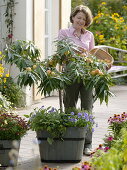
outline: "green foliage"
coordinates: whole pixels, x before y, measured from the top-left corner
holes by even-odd
[[[84,3],[91,9],[94,16],[97,15],[98,11],[98,7],[102,2],[106,2],[107,4],[107,6],[110,10],[111,11],[114,13],[116,13],[116,12],[123,16],[126,16],[127,9],[126,11],[125,7],[127,4],[126,0],[125,1],[123,0],[83,0],[87,3]]]
[[[55,90],[61,90],[65,88],[67,84],[70,84],[70,80],[60,71],[58,71],[58,68],[54,67],[57,65],[55,64],[54,66],[54,60],[56,64],[57,63],[59,59],[58,58],[56,62],[56,56],[53,56],[53,60],[52,58],[48,60],[46,60],[42,63],[41,63],[40,67],[39,65],[37,70],[36,68],[37,74],[40,80],[40,84],[38,84],[38,91],[45,95],[48,94],[49,96],[51,92]]]
[[[63,124],[62,121],[64,120],[60,117],[64,114],[60,112],[61,111],[54,108],[50,108],[52,107],[45,108],[42,106],[39,110],[35,109],[34,112],[33,111],[30,115],[29,123],[30,121],[30,128],[33,130],[37,131],[41,130],[45,130],[49,132],[53,138],[56,137],[60,137],[64,133],[66,129]]]
[[[37,55],[34,50],[34,46],[32,44],[32,46],[26,43],[25,44],[25,49],[21,44],[25,42],[23,42],[17,41],[13,48],[13,45],[9,48],[6,49],[6,62],[13,64],[17,64],[16,65],[20,70],[21,71],[18,77],[18,84],[21,86],[25,86],[30,85],[30,86],[36,82],[39,92],[44,93],[44,95],[49,94],[54,90],[59,90],[63,89],[68,85],[76,81],[80,82],[81,80],[87,88],[94,88],[95,90],[95,94],[94,98],[95,100],[99,97],[100,101],[101,104],[104,100],[107,104],[108,102],[108,97],[112,95],[112,94],[109,89],[109,88],[112,84],[112,80],[110,75],[108,74],[106,69],[109,65],[104,61],[102,61],[98,59],[94,56],[89,55],[88,57],[80,55],[79,51],[77,47],[70,39],[66,38],[62,40],[55,41],[57,48],[57,49],[54,55],[49,58],[49,59],[41,62],[38,58],[38,49],[37,51]],[[63,69],[58,71],[57,67],[55,66],[58,64],[63,67]],[[29,49],[26,53],[26,44],[27,44],[27,49]]]
[[[100,153],[104,151],[98,150],[98,153],[95,154],[102,155],[97,157],[95,156],[92,160],[92,164],[94,168],[95,166],[95,169],[108,170],[110,170],[121,169],[122,161],[122,159],[119,154],[119,151],[114,148],[113,148],[107,153]]]
[[[94,21],[92,26],[91,26],[90,30],[94,33],[95,37],[96,44],[103,44],[105,45],[117,47],[122,49],[126,49],[126,29],[127,31],[126,23],[123,17],[121,16],[117,13],[112,13],[109,8],[108,8],[106,3],[102,2],[99,6],[97,15],[94,17]],[[117,57],[117,54],[112,53],[113,57],[115,54]]]
[[[101,145],[101,147],[97,148],[96,152],[93,154],[91,162],[92,163],[92,167],[96,169],[109,170],[121,169],[126,170],[127,168],[127,122],[126,117],[127,119],[127,113],[123,112],[123,113],[118,115],[114,114],[114,116],[109,118],[108,120],[109,124],[108,128],[109,130],[109,134],[107,135],[105,135],[103,147],[104,145],[105,147],[104,149]]]
[[[92,128],[92,127],[94,123],[94,118],[92,114],[87,112],[88,111],[78,110],[77,112],[75,108],[75,112],[65,113],[60,110],[53,107],[44,108],[44,106],[43,105],[40,109],[35,109],[30,115],[26,115],[24,116],[31,118],[29,119],[30,127],[31,129],[36,131],[45,130],[49,132],[51,136],[51,138],[57,137],[61,139],[65,132],[67,127],[87,127]]]
[[[85,56],[80,55],[78,50],[76,46],[67,38],[64,38],[66,39],[56,41],[56,46],[58,47],[56,53],[56,55],[52,56],[52,57],[48,63],[50,63],[50,64],[48,64],[51,68],[55,66],[51,64],[52,63],[54,63],[53,61],[55,60],[55,63],[58,63],[61,65],[63,65],[64,70],[63,71],[64,76],[70,81],[70,84],[75,82],[76,81],[80,82],[83,81],[84,85],[88,88],[93,88],[95,89],[95,93],[94,100],[98,99],[99,97],[101,104],[104,100],[107,104],[108,102],[108,97],[111,96],[112,96],[112,94],[109,89],[109,88],[112,84],[112,80],[110,75],[107,72],[106,67],[108,66],[105,62],[98,59],[94,56],[91,56],[90,53],[87,57]]]
[[[25,106],[25,102],[24,100],[25,94],[19,86],[15,83],[11,77],[7,77],[9,78],[6,78],[6,82],[1,83],[0,86],[0,91],[2,94],[3,95],[4,95],[11,104],[12,107],[20,107]]]
[[[127,119],[127,113],[123,112],[122,114],[117,114],[119,115],[114,114],[114,116],[109,118],[108,123],[109,121],[109,124],[108,129],[110,133],[112,133],[114,139],[116,139],[120,138],[121,134],[120,133],[122,128],[126,128],[127,130],[127,122],[126,117]]]
[[[25,122],[25,119],[13,113],[6,113],[6,112],[4,113],[0,112],[0,140],[20,140],[22,136],[23,137],[24,136],[29,128],[28,129],[28,124],[26,120]]]
[[[13,42],[10,46],[6,46],[5,51],[4,49],[5,55],[5,62],[8,63],[12,64],[16,64],[20,71],[24,70],[30,67],[32,70],[33,65],[36,64],[37,61],[41,61],[39,60],[40,54],[40,52],[36,46],[30,41],[16,40],[18,41]]]
[[[97,44],[103,44],[113,46],[124,49],[126,49],[126,29],[127,31],[125,20],[124,22],[124,18],[117,13],[112,13],[104,2],[99,5],[98,14],[94,17],[94,21],[90,29],[93,33],[94,31],[95,39]]]
[[[94,34],[95,37],[95,41],[97,45],[106,45],[115,47],[123,49],[126,49],[127,39],[127,33],[126,35],[127,30],[126,21],[121,15],[116,12],[115,13],[110,10],[107,3],[103,2],[98,6],[98,12],[94,18],[93,23],[90,28],[90,29]],[[116,61],[118,57],[118,56],[117,52],[111,51],[110,52]],[[125,58],[127,57],[125,56],[124,56]]]
[[[109,151],[104,153],[102,150],[98,150],[98,153],[93,157],[91,163],[92,161],[92,167],[96,169],[107,170],[114,170],[119,169],[117,170],[121,169],[126,170],[127,168],[127,133],[126,129],[122,129],[122,136],[121,134],[119,141],[118,139]],[[99,155],[101,156],[98,156]]]
[[[18,67],[21,72],[18,79],[18,83],[22,86],[25,85],[30,85],[30,86],[39,80],[39,78],[36,73],[35,70],[37,66],[40,61],[39,59],[40,55],[40,51],[39,50],[31,41],[26,41],[18,40],[14,42],[9,46],[6,46],[5,51],[5,62],[7,63],[14,64]]]
[[[56,89],[63,89],[65,84],[70,82],[69,81],[61,72],[60,74],[56,68],[49,68],[46,61],[42,61],[42,63],[39,59],[40,55],[40,52],[32,42],[28,42],[19,40],[13,43],[9,47],[7,46],[5,50],[5,59],[6,63],[15,64],[19,69],[21,71],[19,75],[18,74],[18,79],[17,83],[22,87],[23,86],[28,86],[26,85],[32,86],[35,82],[38,86],[38,90],[45,95]]]
[[[7,34],[5,39],[7,44],[8,44],[8,45],[12,43],[13,34],[14,28],[14,16],[16,15],[15,10],[15,4],[16,4],[15,0],[4,0],[6,8],[5,9],[5,13],[4,14],[5,18],[5,22],[7,29]]]
[[[84,0],[77,0],[79,1],[75,0],[70,1],[73,3],[71,5],[73,10],[76,6],[81,5],[85,5],[85,4]]]
[[[1,91],[0,94],[0,112],[4,112],[8,111],[11,107],[11,103],[8,101],[7,101],[6,97],[1,94]]]

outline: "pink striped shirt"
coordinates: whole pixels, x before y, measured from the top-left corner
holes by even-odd
[[[75,28],[73,28],[72,26],[66,29],[62,29],[60,30],[58,35],[58,39],[61,39],[67,37],[71,38],[74,43],[79,46],[87,50],[88,51],[89,51],[94,48],[95,44],[94,37],[93,33],[87,30],[84,30],[84,33],[82,33],[80,39],[79,37],[75,35]]]

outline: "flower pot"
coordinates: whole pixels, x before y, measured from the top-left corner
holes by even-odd
[[[18,157],[19,150],[20,146],[20,141],[4,140],[0,140],[0,163],[2,167],[15,166],[17,165]]]
[[[47,141],[47,138],[50,137],[49,133],[45,131],[38,131],[37,133],[37,137],[39,141],[39,143],[40,157],[42,162],[80,162],[82,158],[83,153],[83,149],[85,140],[86,129],[88,128],[84,127],[81,128],[77,127],[69,127],[69,129],[68,127],[64,136],[63,135],[63,140],[58,139],[60,138],[55,138],[53,143],[51,144],[50,145]]]

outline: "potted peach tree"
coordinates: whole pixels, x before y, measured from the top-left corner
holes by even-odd
[[[47,59],[41,62],[39,58],[40,54],[39,50],[32,42],[18,41],[14,42],[11,46],[5,49],[5,53],[6,57],[5,58],[7,63],[14,64],[18,67],[21,72],[18,76],[18,84],[21,86],[34,85],[32,84],[37,83],[38,91],[45,95],[49,95],[52,91],[57,90],[61,90],[65,88],[69,84],[73,83],[78,80],[79,82],[81,81],[89,88],[94,88],[94,100],[100,99],[101,104],[104,100],[108,105],[108,99],[112,94],[109,87],[113,84],[111,76],[107,72],[108,63],[105,60],[99,59],[95,56],[90,54],[84,56],[77,52],[78,50],[76,46],[68,39],[64,40],[59,40],[55,42],[57,47],[55,54],[51,56]],[[64,68],[59,70],[55,67],[58,64]],[[69,71],[64,70],[65,66]]]

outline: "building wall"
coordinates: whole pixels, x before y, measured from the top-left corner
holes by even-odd
[[[71,0],[61,0],[61,28],[67,28],[70,24],[70,20],[71,6]]]
[[[15,40],[29,40],[33,41],[33,0],[17,0],[15,1],[19,3],[16,4],[16,13],[15,20],[14,24],[15,26],[14,30]],[[26,95],[26,105],[28,106],[32,104],[33,100],[33,87],[32,87],[26,86],[28,87],[24,87],[23,89]],[[18,73],[18,70],[15,74],[15,70],[14,68],[13,76]]]
[[[57,39],[59,29],[60,25],[59,21],[60,23],[60,17],[59,19],[60,15],[60,12],[59,14],[60,10],[59,8],[60,4],[60,0],[54,0],[54,3],[52,3],[52,51],[56,51],[54,50],[56,49],[53,42]]]
[[[16,15],[14,17],[14,26],[13,41],[18,40],[29,40],[33,41],[33,0],[16,0],[17,3],[15,5],[15,11]],[[32,104],[33,99],[33,88],[28,87],[24,87],[23,89],[24,93],[25,91],[26,97],[25,101],[27,106]],[[19,72],[18,68],[14,65],[10,67],[10,65],[5,65],[6,68],[10,70],[10,74],[14,79],[15,82],[17,80],[17,76],[19,73]],[[2,32],[2,37],[6,37],[6,26],[5,21],[4,23],[5,18],[3,14],[5,11],[6,7],[4,6],[3,5],[5,4],[2,4],[1,10],[2,22],[2,26],[1,26],[3,31]],[[5,44],[4,40],[2,43],[3,49],[5,45]],[[2,2],[1,0],[0,3]]]
[[[13,40],[29,40],[34,41],[37,46],[41,51],[41,58],[44,59],[45,57],[45,46],[44,37],[45,31],[44,33],[45,25],[45,16],[44,12],[45,0],[16,0],[17,4],[15,6],[15,10],[16,14],[14,18],[14,35]],[[50,0],[51,4],[51,17],[50,28],[51,30],[50,35],[51,49],[51,53],[55,52],[55,48],[53,42],[53,41],[57,38],[59,29],[62,28],[66,28],[68,27],[70,11],[71,11],[71,0]],[[36,85],[33,89],[33,87],[24,87],[24,91],[26,94],[26,104],[27,106],[32,104],[33,100],[35,100],[42,97],[43,96],[36,96],[37,89]],[[1,34],[0,36],[1,40],[4,36],[5,38],[6,30],[6,26],[4,22],[4,18],[5,19],[3,15],[5,8],[3,1],[0,1],[0,17],[1,15],[0,23],[1,23],[0,28],[0,32]],[[14,66],[12,66],[11,69],[11,76],[15,79],[19,72],[19,70]],[[4,42],[0,42],[0,48],[3,48],[4,44]],[[9,68],[10,68],[10,66],[5,66]]]
[[[2,38],[5,38],[5,34],[7,30],[5,26],[4,20],[5,20],[4,14],[3,16],[6,6],[5,8],[5,6],[4,1],[0,1],[0,49],[1,51],[4,47],[5,43],[4,44],[4,39]]]

